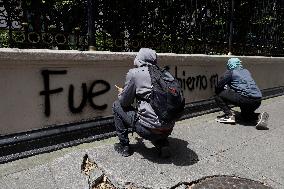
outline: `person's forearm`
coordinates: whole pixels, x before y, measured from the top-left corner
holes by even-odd
[[[226,71],[228,72],[225,72],[223,76],[222,76],[218,82],[218,83],[215,89],[215,93],[218,94],[222,91],[224,90],[225,85],[229,84],[231,80],[232,76],[232,73],[230,71]]]

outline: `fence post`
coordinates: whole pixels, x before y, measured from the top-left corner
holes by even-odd
[[[230,20],[229,35],[229,50],[228,55],[231,55],[232,53],[232,48],[233,34],[233,30],[234,14],[234,4],[235,4],[234,0],[231,0],[231,7],[230,16]]]
[[[95,17],[94,10],[95,0],[87,0],[88,18],[88,43],[89,49],[90,51],[95,50],[96,50],[96,38],[95,33],[96,35],[95,22]]]
[[[8,41],[8,47],[10,48],[14,47],[13,45],[13,41],[12,36],[13,38],[12,34],[13,36],[12,29],[12,20],[11,15],[12,15],[11,11],[12,13],[12,8],[10,6],[7,2],[8,1],[4,1],[3,3],[4,7],[4,11],[5,9],[7,13],[7,17],[8,33],[9,36]],[[4,22],[5,24],[5,19]]]

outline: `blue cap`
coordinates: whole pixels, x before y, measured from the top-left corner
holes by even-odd
[[[230,58],[227,63],[227,68],[228,70],[232,70],[239,67],[243,67],[242,66],[241,62],[239,58]]]

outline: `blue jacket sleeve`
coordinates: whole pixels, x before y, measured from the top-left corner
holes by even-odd
[[[215,89],[215,93],[218,94],[222,91],[224,90],[225,85],[229,85],[231,83],[232,79],[232,71],[228,70],[221,76],[221,77]]]

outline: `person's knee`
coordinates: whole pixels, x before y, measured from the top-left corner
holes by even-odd
[[[215,100],[220,98],[219,95],[215,95],[214,98]]]
[[[217,102],[217,103],[221,101],[223,101],[223,100],[220,95],[215,95],[214,98],[215,102]]]

